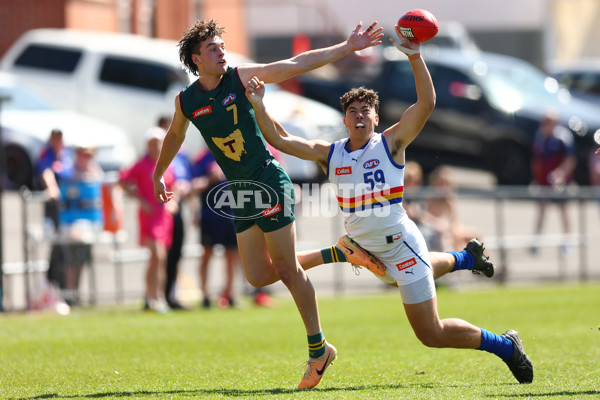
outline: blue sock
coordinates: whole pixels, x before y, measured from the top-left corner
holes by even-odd
[[[508,360],[512,356],[513,352],[513,342],[509,339],[503,336],[492,333],[484,329],[481,329],[482,337],[481,341],[481,345],[478,350],[486,351],[495,354],[503,360]]]
[[[459,252],[451,251],[447,252],[454,256],[456,262],[452,272],[459,270],[465,270],[463,269],[471,270],[475,267],[476,261],[474,257],[466,250],[462,250]]]

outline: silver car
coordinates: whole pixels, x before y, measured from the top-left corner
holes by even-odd
[[[0,73],[0,110],[1,143],[6,167],[2,169],[1,184],[8,189],[17,189],[24,185],[32,188],[35,183],[35,165],[41,151],[48,139],[52,129],[58,128],[62,131],[65,144],[70,148],[82,145],[96,148],[96,159],[105,171],[116,170],[133,162],[137,155],[125,131],[119,127],[101,120],[68,110],[57,110],[50,106],[48,102],[19,83],[18,79],[10,74]]]

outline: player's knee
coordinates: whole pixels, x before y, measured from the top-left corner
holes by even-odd
[[[268,285],[275,282],[276,281],[271,274],[260,273],[260,274],[255,273],[247,276],[247,280],[250,284],[252,286],[256,288],[260,288]]]
[[[294,266],[283,263],[281,264],[275,264],[275,269],[280,279],[283,283],[287,285],[289,283],[293,282],[298,276],[299,270]]]
[[[415,333],[417,337],[421,342],[421,343],[427,347],[433,348],[437,348],[441,347],[440,342],[436,333],[430,330],[418,330],[420,331],[415,331]]]

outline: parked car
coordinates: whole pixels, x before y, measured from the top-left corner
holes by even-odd
[[[114,123],[127,131],[139,154],[145,149],[143,134],[147,128],[155,124],[160,116],[173,114],[176,94],[197,78],[185,73],[180,62],[176,41],[150,38],[138,35],[105,33],[64,29],[38,29],[25,32],[5,54],[0,63],[0,69],[16,74],[33,88],[51,99],[57,107],[73,110]],[[268,85],[265,102],[272,115],[283,124],[294,122],[300,114],[306,115],[306,133],[319,137],[333,140],[344,133],[340,112],[336,109],[283,90],[276,85]],[[315,166],[285,155],[291,178],[297,181],[309,181],[318,179],[319,173]],[[196,128],[191,123],[184,145],[191,157],[205,145]],[[234,66],[254,61],[229,51],[226,57],[229,65]]]
[[[585,100],[594,102],[600,106],[600,59],[589,59],[580,61],[564,66],[551,68],[549,72],[560,84],[568,88],[573,95]]]
[[[422,51],[432,77],[437,96],[436,106],[419,136],[411,145],[407,156],[421,163],[427,171],[441,164],[446,164],[488,170],[494,173],[499,184],[528,184],[531,179],[530,163],[532,142],[541,120],[550,108],[558,113],[561,123],[570,128],[575,138],[578,161],[576,173],[577,182],[584,184],[589,182],[588,159],[591,150],[597,147],[600,140],[600,113],[596,104],[573,98],[567,90],[559,86],[556,80],[544,74],[532,65],[518,58],[483,52],[462,52],[439,48]],[[305,96],[339,108],[339,98],[347,89],[363,85],[378,91],[381,100],[380,117],[382,130],[396,122],[407,108],[417,100],[413,73],[406,56],[391,47],[385,50],[379,73],[373,79],[358,81],[330,81],[303,74],[298,80]]]
[[[43,147],[47,141],[53,128],[62,129],[65,144],[70,147],[82,145],[96,148],[96,159],[105,171],[116,170],[134,161],[136,153],[124,130],[116,125],[69,110],[57,110],[41,97],[28,89],[15,77],[5,73],[0,73],[0,97],[5,98],[1,105],[0,111],[1,143],[5,158],[6,168],[2,175],[1,183],[5,188],[16,189],[24,185],[33,188],[35,164]]]

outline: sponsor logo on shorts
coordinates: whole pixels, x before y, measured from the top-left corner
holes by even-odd
[[[222,103],[224,107],[234,102],[236,98],[236,95],[233,93],[231,93],[225,97]]]
[[[203,115],[212,113],[212,109],[210,105],[205,107],[200,108],[193,112],[193,117],[195,118],[199,117]]]
[[[352,168],[353,167],[350,166],[346,167],[336,168],[335,174],[338,175],[348,175],[352,174]]]
[[[375,159],[371,159],[373,160],[366,161],[363,165],[363,168],[367,169],[371,169],[376,167],[380,164],[379,160]]]
[[[396,265],[399,271],[401,271],[411,267],[417,264],[416,260],[414,257],[410,259],[401,263],[397,264]]]
[[[263,211],[262,213],[264,217],[268,217],[273,215],[281,211],[281,209],[282,209],[280,204],[277,204],[277,205],[268,209]]]

